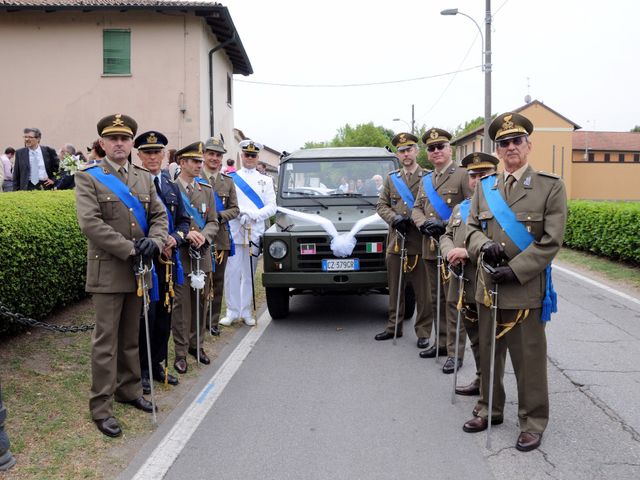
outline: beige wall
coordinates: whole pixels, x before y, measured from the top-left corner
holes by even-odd
[[[640,200],[640,164],[623,164],[611,162],[612,163],[574,163],[572,167],[573,173],[573,180],[572,199],[609,200]]]
[[[209,136],[209,102],[207,53],[217,43],[200,18],[175,12],[170,15],[147,12],[54,12],[50,13],[28,12],[5,13],[0,18],[0,44],[12,47],[0,49],[0,63],[3,67],[3,87],[0,92],[0,104],[4,113],[0,118],[0,147],[22,147],[22,129],[27,126],[39,127],[43,132],[42,143],[58,148],[66,141],[79,148],[89,145],[97,136],[95,124],[102,116],[117,112],[129,114],[138,121],[140,132],[151,129],[161,130],[169,139],[170,147],[177,148]],[[104,28],[131,28],[131,76],[102,77],[102,33]],[[233,110],[226,103],[226,74],[232,67],[225,53],[219,50],[214,56],[214,101],[216,130],[232,140]]]

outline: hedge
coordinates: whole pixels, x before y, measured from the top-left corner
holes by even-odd
[[[574,249],[586,251],[616,260],[631,262],[635,264],[640,264],[640,202],[621,202],[574,200],[569,202],[569,211],[566,231],[564,241],[565,245]]]
[[[11,311],[39,320],[44,319],[58,308],[74,302],[85,296],[84,287],[86,272],[86,239],[80,230],[76,219],[74,191],[0,192],[0,302]],[[17,330],[16,325],[5,318],[0,318],[0,334]]]

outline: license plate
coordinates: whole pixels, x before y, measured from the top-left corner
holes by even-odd
[[[359,259],[322,259],[322,271],[355,271],[359,270]]]

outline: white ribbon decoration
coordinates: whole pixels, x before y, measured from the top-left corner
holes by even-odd
[[[201,271],[194,271],[188,275],[192,278],[191,279],[190,284],[191,288],[198,290],[204,289],[205,283],[205,272]]]
[[[300,212],[281,207],[277,207],[277,211],[285,214],[291,217],[306,221],[310,223],[318,225],[324,229],[328,235],[332,237],[330,245],[332,252],[336,257],[343,258],[348,257],[352,253],[356,243],[355,235],[367,226],[377,221],[383,220],[377,213],[361,219],[356,222],[349,232],[339,234],[336,228],[330,220],[319,215]]]

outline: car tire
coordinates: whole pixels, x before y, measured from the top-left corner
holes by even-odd
[[[411,285],[407,285],[405,289],[405,300],[404,304],[405,308],[404,315],[404,320],[408,320],[412,318],[415,310],[415,293]]]
[[[278,319],[287,317],[289,313],[289,288],[272,287],[272,288],[267,287],[265,290],[268,310],[272,319]]]

